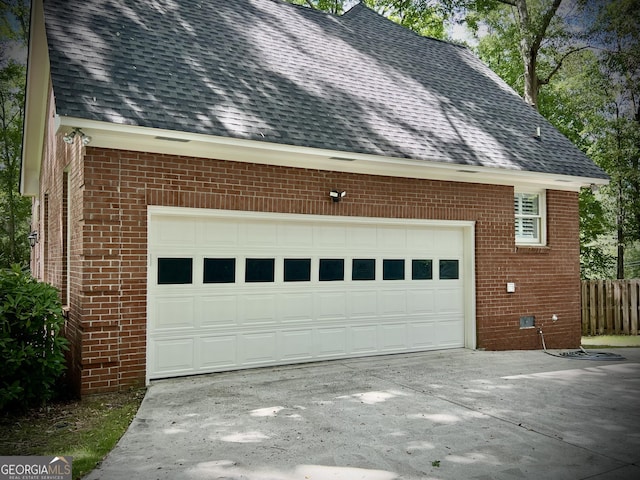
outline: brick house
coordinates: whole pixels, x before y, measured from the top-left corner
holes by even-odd
[[[33,0],[21,190],[33,198],[33,229],[39,236],[32,253],[32,273],[59,288],[67,311],[65,333],[72,343],[68,364],[75,385],[81,393],[112,390],[166,377],[339,358],[452,348],[535,349],[542,347],[535,327],[543,325],[548,348],[575,348],[580,342],[578,192],[582,187],[607,183],[607,176],[465,47],[416,35],[359,4],[339,17],[274,0],[127,2]]]

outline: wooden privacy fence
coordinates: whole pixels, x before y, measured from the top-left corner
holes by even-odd
[[[582,335],[613,335],[617,334],[638,335],[638,331],[640,287],[640,278],[631,280],[588,280],[582,281],[581,297],[582,307]]]

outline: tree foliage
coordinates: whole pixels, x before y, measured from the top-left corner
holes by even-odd
[[[363,0],[364,4],[381,15],[421,35],[442,39],[446,39],[445,22],[453,13],[455,1],[451,0]],[[356,2],[352,0],[287,0],[291,3],[300,5],[334,14],[341,14]]]
[[[29,245],[27,239],[29,228],[30,200],[19,195],[18,189],[20,174],[24,96],[24,89],[25,67],[9,60],[0,71],[0,217],[2,221],[0,225],[0,267],[7,267],[14,263],[25,264],[29,259]]]
[[[502,63],[508,62],[512,79],[509,83],[520,92],[526,102],[539,109],[539,97],[542,86],[550,84],[554,76],[559,72],[567,58],[586,47],[580,40],[581,35],[572,25],[580,7],[577,3],[573,9],[561,9],[562,0],[461,0],[460,4],[466,8],[465,22],[477,34],[481,26],[488,29],[490,40],[481,40],[480,52],[482,56],[500,49],[501,42],[504,40]]]
[[[24,94],[26,74],[26,68],[9,55],[17,47],[25,47],[27,42],[29,2],[24,0],[0,1],[0,10],[3,14],[0,23],[0,268],[16,263],[27,264],[29,257],[29,246],[27,238],[29,230],[30,200],[21,196],[19,192],[24,105]]]
[[[597,100],[585,108],[593,120],[589,126],[588,135],[592,141],[589,153],[610,175],[612,183],[603,191],[607,205],[614,220],[617,249],[617,261],[616,276],[623,279],[626,275],[625,258],[635,263],[640,259],[637,255],[640,238],[640,45],[640,0],[610,0],[602,5],[591,33],[592,42],[598,46],[599,69],[593,75],[592,90],[597,90],[599,94],[591,94],[591,98]]]

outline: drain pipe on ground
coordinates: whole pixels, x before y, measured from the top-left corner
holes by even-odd
[[[588,360],[614,360],[618,361],[627,359],[621,355],[609,352],[588,352],[580,345],[580,350],[571,352],[562,352],[557,354],[547,351],[543,331],[543,325],[542,324],[537,328],[537,332],[540,336],[544,353],[555,357]]]

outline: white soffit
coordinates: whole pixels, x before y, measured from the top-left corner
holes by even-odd
[[[92,139],[89,146],[105,148],[245,162],[272,165],[374,175],[414,178],[472,183],[507,185],[522,188],[531,188],[576,191],[585,186],[607,184],[608,180],[572,176],[545,174],[522,171],[414,160],[337,151],[207,135],[109,123],[76,118],[59,116],[57,132],[65,133],[74,128],[79,128]]]

